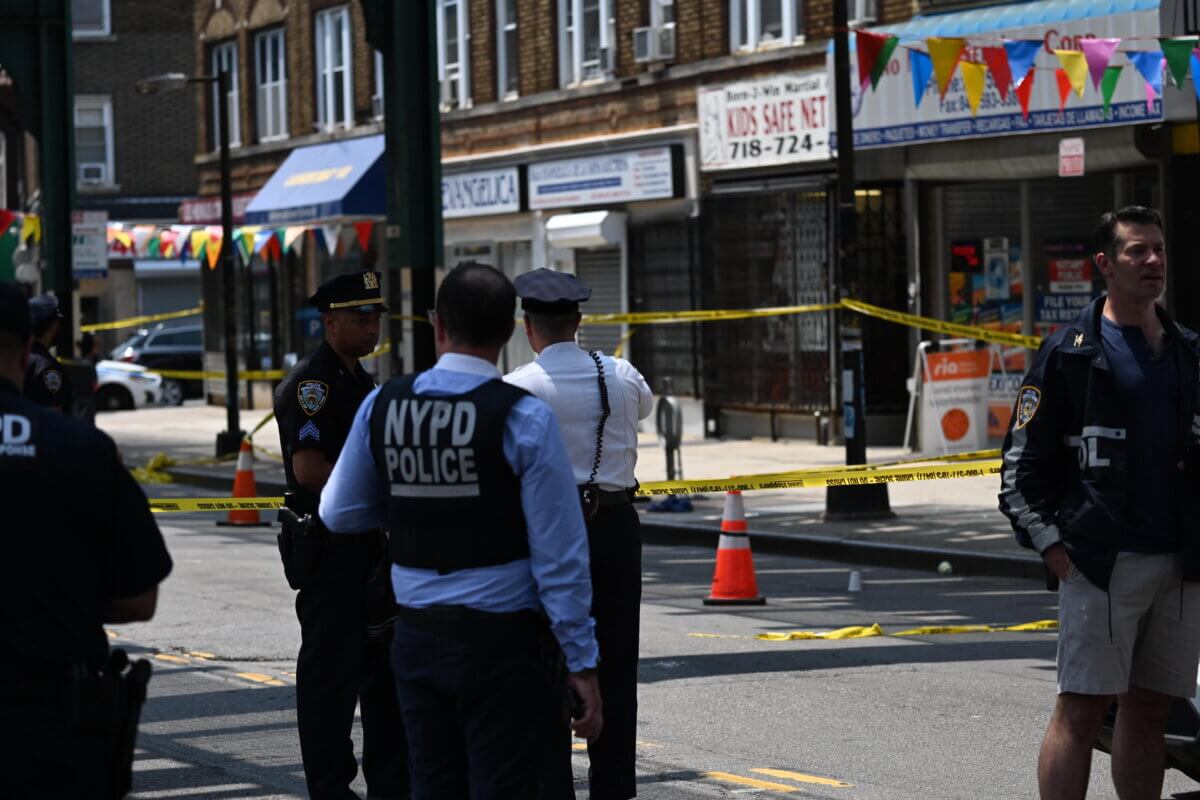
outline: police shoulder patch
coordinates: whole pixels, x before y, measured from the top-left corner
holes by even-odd
[[[324,405],[328,397],[329,390],[328,385],[323,382],[315,380],[306,380],[299,383],[297,389],[298,402],[303,410],[310,416],[316,414]]]
[[[1040,404],[1041,393],[1039,388],[1031,386],[1023,386],[1019,393],[1016,412],[1016,417],[1014,429],[1018,430],[1026,426],[1034,417]]]
[[[60,371],[55,369],[45,370],[42,376],[43,382],[47,389],[52,393],[57,393],[60,389],[62,385],[62,375]]]

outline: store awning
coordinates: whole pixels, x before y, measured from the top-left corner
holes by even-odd
[[[384,136],[376,135],[298,148],[293,151],[246,208],[245,222],[250,225],[313,223],[350,218],[384,218],[386,211],[385,178],[383,168]]]
[[[1003,30],[1142,11],[1153,11],[1159,8],[1160,0],[1033,0],[1025,3],[1008,3],[1004,5],[924,16],[916,16],[902,23],[869,28],[874,32],[894,34],[903,38],[952,37],[966,37]],[[832,51],[832,39],[829,46]]]

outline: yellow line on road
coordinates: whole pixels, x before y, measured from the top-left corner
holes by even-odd
[[[156,653],[153,657],[158,660],[164,661],[172,663],[185,664],[190,663],[187,658],[171,654],[161,653]]]
[[[710,771],[702,773],[702,777],[723,782],[763,789],[767,789],[784,793],[791,793],[800,791],[797,787],[746,777],[724,772]]]
[[[787,770],[760,768],[755,768],[750,771],[776,778],[781,778],[803,783],[809,783],[841,788],[848,788],[854,785],[834,779],[810,775]]]
[[[270,686],[282,686],[286,685],[284,682],[271,676],[255,673],[244,673],[240,672],[234,674],[238,677],[258,683]]]

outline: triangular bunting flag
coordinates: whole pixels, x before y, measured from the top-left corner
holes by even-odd
[[[370,221],[354,222],[354,228],[357,236],[357,240],[361,251],[365,254],[369,249],[374,226],[374,222]]]
[[[872,80],[872,74],[889,37],[861,29],[855,30],[858,73],[860,86],[864,88],[868,82]]]
[[[1191,52],[1198,46],[1198,36],[1185,37],[1161,38],[1160,43],[1162,52],[1166,59],[1170,74],[1176,86],[1182,89],[1188,70],[1188,64]]]
[[[961,38],[952,38],[930,37],[927,41],[927,46],[933,65],[938,84],[940,98],[943,99],[965,47],[965,40]]]
[[[19,237],[19,242],[26,242],[32,239],[35,243],[40,242],[41,236],[41,228],[40,217],[35,214],[26,214],[23,219]],[[3,227],[0,225],[0,233],[3,233]]]
[[[0,235],[4,235],[17,217],[14,212],[0,207]]]
[[[200,259],[208,244],[209,235],[206,229],[197,229],[192,231],[188,240],[192,258]]]
[[[929,83],[933,68],[930,56],[925,52],[913,49],[908,50],[910,72],[912,79],[915,106],[919,108]]]
[[[1037,54],[1043,46],[1043,40],[1004,40],[1004,47],[1006,51],[1010,74],[1018,81],[1023,80],[1033,67]]]
[[[1144,82],[1146,98],[1147,114],[1153,114],[1154,108],[1154,101],[1158,95],[1155,91],[1153,86],[1148,82]]]
[[[875,63],[870,75],[872,90],[875,90],[880,79],[885,71],[899,40],[897,36],[888,36],[885,41],[881,51],[876,59]]]
[[[267,248],[275,236],[274,230],[261,230],[253,235],[252,250],[254,254],[261,254],[265,248]]]
[[[132,235],[133,239],[133,249],[135,254],[145,254],[148,250],[148,245],[150,238],[156,233],[156,228],[151,225],[141,225],[134,227]]]
[[[340,227],[338,231],[338,255],[346,255],[357,239],[357,232],[352,224],[348,224]]]
[[[1015,93],[1019,101],[1024,120],[1028,120],[1031,94],[1035,76],[1037,70],[1030,68],[1025,78],[1018,83],[1015,89]]]
[[[986,69],[985,64],[967,61],[962,61],[960,66],[965,90],[973,117],[977,113],[983,94],[986,82]]]
[[[1088,65],[1083,52],[1070,50],[1053,50],[1062,65],[1062,70],[1069,80],[1069,86],[1076,92],[1079,97],[1083,97],[1088,73]]]
[[[1012,79],[1007,52],[1004,47],[984,47],[982,50],[985,61],[1003,101],[1007,100],[1007,96]]]
[[[1157,97],[1162,95],[1163,67],[1163,60],[1161,52],[1157,51],[1131,52],[1124,53],[1144,80],[1151,88]]]
[[[157,233],[151,236],[147,243],[146,252],[151,258],[161,258],[161,242],[160,237]]]
[[[1084,55],[1093,84],[1094,88],[1099,90],[1113,53],[1121,40],[1117,38],[1105,38],[1101,39],[1080,39],[1080,46]]]
[[[206,247],[205,254],[208,265],[210,270],[214,270],[218,265],[221,253],[221,245],[219,240],[217,241],[210,241]]]
[[[1071,92],[1072,86],[1070,78],[1064,70],[1060,68],[1056,70],[1057,85],[1060,103],[1060,113],[1064,111],[1067,98]]]
[[[1200,46],[1193,51],[1190,62],[1194,90],[1197,96],[1197,102],[1200,103]]]
[[[1108,66],[1105,71],[1100,88],[1103,104],[1103,112],[1107,116],[1109,112],[1112,97],[1122,72],[1122,66]]]
[[[338,249],[339,229],[337,225],[324,225],[319,228],[322,234],[323,242],[329,255],[336,255]]]
[[[256,251],[255,242],[257,235],[261,230],[261,226],[246,226],[242,228],[234,231],[234,240],[236,244],[244,262],[248,263]]]
[[[168,228],[161,231],[159,236],[160,248],[160,254],[162,258],[171,258],[175,253],[175,246],[177,238],[177,233],[173,230]]]
[[[284,248],[288,250],[294,249],[298,253],[302,252],[306,232],[306,228],[299,226],[293,226],[286,229],[284,234],[283,243]]]

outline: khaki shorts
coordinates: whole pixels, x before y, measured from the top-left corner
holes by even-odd
[[[1176,697],[1191,697],[1197,692],[1197,669],[1200,658],[1200,584],[1184,584],[1179,554],[1119,553],[1107,593],[1095,586],[1072,565],[1059,590],[1058,691],[1091,695],[1118,695],[1135,686]]]

